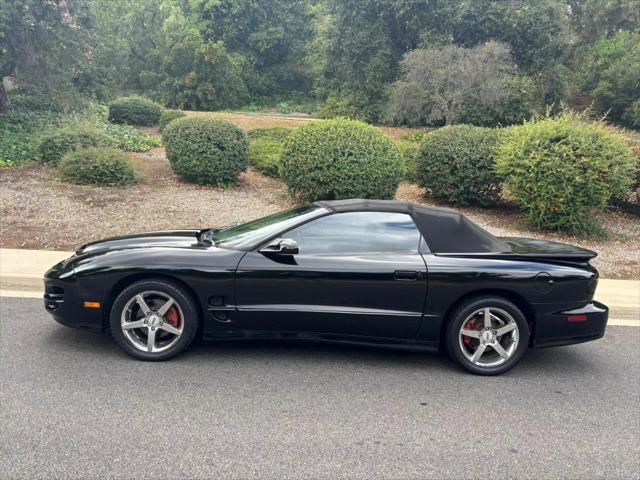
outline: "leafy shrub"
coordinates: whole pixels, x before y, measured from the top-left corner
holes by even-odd
[[[380,119],[380,111],[382,107],[374,102],[372,103],[369,99],[352,94],[348,96],[332,96],[328,97],[322,106],[316,113],[316,117],[324,119],[341,118],[348,118],[358,120],[375,122]]]
[[[603,209],[611,197],[619,197],[628,193],[635,163],[628,147],[622,137],[606,130],[597,124],[584,124],[571,115],[567,114],[555,118],[546,118],[507,129],[501,138],[496,155],[496,166],[498,173],[504,177],[504,183],[513,198],[524,210],[530,223],[536,228],[568,231],[572,233],[586,233],[598,226],[592,214]]]
[[[134,125],[152,126],[158,124],[163,107],[160,105],[146,98],[133,96],[135,97],[123,97],[116,100],[109,105],[108,120],[114,123],[118,123]]]
[[[288,137],[292,130],[288,128],[280,127],[264,128],[251,130],[248,134],[249,140],[249,164],[268,176],[279,177],[279,166],[284,142]]]
[[[424,129],[422,129],[422,130],[402,136],[400,140],[408,142],[417,143],[421,143],[432,130]]]
[[[51,112],[27,111],[20,109],[16,109],[0,115],[0,167],[6,167],[15,166],[37,158],[39,147],[43,132],[58,124],[60,118],[59,114]]]
[[[486,109],[498,108],[506,102],[515,67],[511,57],[510,48],[507,44],[490,41],[468,48],[454,45],[414,50],[405,54],[400,65],[402,72],[401,78],[393,84],[390,101],[391,116],[396,122],[414,125],[439,123],[443,121],[448,125],[460,122],[460,118],[465,108]]]
[[[281,176],[292,192],[311,199],[340,199],[356,197],[371,198],[392,198],[403,175],[402,161],[399,152],[388,137],[372,126],[353,120],[337,119],[320,122],[313,122],[300,126],[293,131],[285,143],[281,161]]]
[[[418,183],[417,174],[417,158],[420,148],[422,142],[430,132],[430,130],[422,130],[416,132],[404,135],[398,139],[394,140],[394,143],[397,147],[403,161],[405,173],[405,180],[414,183]]]
[[[397,148],[403,161],[405,174],[404,179],[410,182],[417,182],[417,173],[416,168],[417,158],[420,148],[420,143],[418,142],[400,139],[393,141]]]
[[[464,125],[443,127],[432,132],[425,137],[417,157],[416,165],[418,183],[429,190],[434,197],[449,202],[462,205],[473,205],[490,206],[498,201],[500,194],[500,185],[494,169],[494,151],[497,139],[495,131],[487,128]]]
[[[101,126],[117,148],[131,152],[145,152],[162,144],[159,138],[147,134],[133,127],[127,125],[123,125],[108,123],[102,123]]]
[[[621,31],[610,37],[604,37],[578,52],[576,79],[581,92],[591,97],[595,111],[600,114],[606,114],[608,119],[628,127],[638,128],[638,124],[633,125],[633,103],[640,101],[640,89],[638,83],[640,76],[640,30],[635,32],[627,31]]]
[[[38,148],[38,157],[47,164],[56,165],[63,156],[69,152],[79,148],[88,147],[111,146],[113,142],[111,138],[105,133],[89,123],[74,123],[52,131],[44,136]]]
[[[171,121],[185,116],[184,111],[178,110],[167,109],[162,111],[159,120],[159,129],[161,133],[164,129]]]
[[[105,186],[122,186],[134,183],[138,180],[139,175],[129,156],[122,151],[112,148],[89,147],[76,150],[66,154],[61,160],[58,167],[61,178],[68,181],[79,184],[89,184]]]
[[[630,105],[625,111],[623,119],[629,127],[636,129],[640,129],[640,100],[637,100]]]
[[[502,101],[492,107],[482,106],[475,104],[465,106],[460,116],[460,123],[491,127],[499,125],[503,126],[519,124],[544,110],[542,102],[543,93],[539,85],[536,85],[530,77],[521,75],[510,78],[506,83],[507,95]]]
[[[186,117],[174,120],[165,129],[163,133],[163,142],[166,148],[166,155],[174,172],[184,180],[200,184],[219,185],[223,186],[234,183],[241,171],[246,168],[248,160],[248,142],[246,134],[233,124],[227,121],[217,119],[200,117]]]
[[[276,109],[278,113],[287,114],[291,113],[291,107],[289,103],[287,102],[281,102],[277,105]]]

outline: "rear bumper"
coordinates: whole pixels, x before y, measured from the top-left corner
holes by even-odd
[[[582,307],[549,314],[537,318],[531,347],[538,348],[567,345],[581,343],[598,339],[604,336],[608,319],[609,310],[607,306],[601,303],[594,301]]]

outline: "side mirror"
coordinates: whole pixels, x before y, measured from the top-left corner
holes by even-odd
[[[291,239],[282,239],[278,238],[273,241],[269,244],[260,250],[261,253],[269,254],[292,255],[299,253],[299,249],[296,241]]]

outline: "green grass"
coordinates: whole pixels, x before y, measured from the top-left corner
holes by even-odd
[[[264,128],[251,130],[248,134],[249,138],[249,162],[252,166],[266,175],[274,177],[279,177],[279,163],[284,143],[291,131],[291,129],[280,127]]]

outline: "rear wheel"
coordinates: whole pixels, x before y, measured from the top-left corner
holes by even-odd
[[[486,296],[473,298],[464,302],[456,308],[452,315],[447,331],[447,345],[450,355],[469,371],[482,375],[495,375],[503,373],[511,369],[523,356],[528,346],[529,336],[529,329],[525,318],[520,309],[513,303],[503,298]]]
[[[111,310],[110,327],[112,335],[122,349],[135,358],[151,361],[163,360],[173,357],[187,348],[194,340],[198,325],[198,311],[195,303],[183,288],[171,282],[160,280],[142,280],[131,285],[118,295]]]

